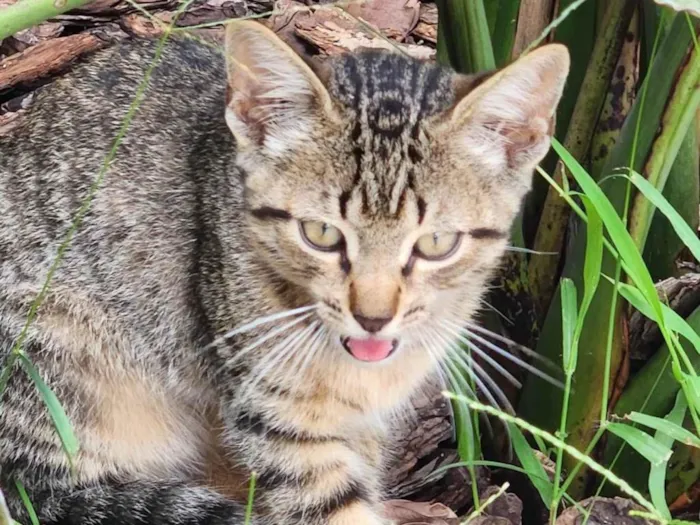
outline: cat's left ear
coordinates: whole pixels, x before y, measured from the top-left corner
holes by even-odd
[[[453,109],[451,120],[451,136],[456,140],[455,147],[469,150],[469,156],[477,158],[480,166],[496,175],[514,171],[526,173],[529,178],[533,169],[547,153],[554,128],[554,116],[569,70],[569,54],[565,46],[558,44],[550,44],[539,48],[489,77],[466,95]]]
[[[303,147],[313,128],[321,119],[330,117],[334,114],[330,96],[323,83],[307,64],[285,43],[273,32],[261,24],[253,21],[239,21],[229,24],[226,34],[226,53],[228,86],[227,95],[226,121],[241,149],[260,148],[268,155],[275,156],[298,147]]]

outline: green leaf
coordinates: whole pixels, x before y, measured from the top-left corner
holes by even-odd
[[[515,453],[532,484],[536,488],[546,507],[549,508],[552,502],[553,490],[553,486],[543,466],[533,451],[519,428],[513,424],[509,424],[511,440]]]
[[[583,195],[581,199],[584,204],[588,220],[586,250],[584,265],[584,295],[576,328],[575,341],[577,347],[582,332],[586,315],[598,287],[600,280],[604,240],[603,224],[595,207],[587,196]]]
[[[656,440],[650,435],[634,427],[620,423],[609,423],[605,425],[607,430],[622,439],[653,465],[660,465],[668,461],[671,455],[670,451]]]
[[[657,428],[654,438],[670,452],[671,450],[674,438],[663,429],[667,426],[673,426],[687,432],[681,426],[687,410],[687,405],[683,392],[678,392],[675,405],[665,419],[656,418],[647,415],[634,412],[629,415],[645,416],[642,418],[646,423],[640,420],[639,423],[649,426],[649,418],[663,422],[662,428]],[[649,477],[649,488],[650,496],[655,507],[661,512],[663,516],[670,519],[671,514],[666,502],[666,476],[667,462],[657,465],[652,465]],[[691,437],[696,438],[692,434]]]
[[[624,416],[627,419],[634,422],[651,428],[664,435],[689,446],[700,448],[700,438],[684,428],[679,423],[675,423],[664,418],[661,418],[637,412],[632,412]]]
[[[619,417],[635,411],[658,417],[665,417],[671,410],[681,388],[678,380],[671,366],[671,358],[668,346],[664,343],[636,374],[631,377],[614,408],[615,414]],[[621,477],[628,480],[635,488],[642,490],[648,485],[649,467],[645,462],[639,461],[637,455],[629,447],[621,448],[623,442],[611,435],[605,446],[603,457],[605,464],[610,465],[616,458],[614,470]],[[700,473],[700,459],[694,448],[680,447],[676,452],[670,463],[674,467],[667,469],[665,486],[668,500],[673,501],[695,483]],[[695,352],[688,341],[682,341],[694,368],[700,368],[700,353]],[[686,318],[686,322],[695,330],[700,330],[700,308],[698,308]],[[615,492],[609,491],[606,495],[612,496]]]
[[[22,1],[7,5],[0,9],[0,41],[14,34],[19,31],[38,24],[67,11],[74,9],[90,2],[92,0],[67,0],[63,1],[47,0],[22,0]]]
[[[552,146],[565,164],[596,210],[608,231],[616,249],[619,255],[625,263],[626,271],[638,287],[648,302],[660,309],[660,302],[653,282],[650,276],[640,253],[617,212],[603,191],[579,163],[563,147],[559,142],[553,139]]]
[[[697,233],[691,229],[683,218],[669,203],[658,189],[638,173],[633,171],[629,176],[630,180],[647,199],[660,211],[667,217],[676,233],[697,260],[700,260],[700,241],[697,236]]]
[[[23,485],[19,480],[15,480],[15,485],[25,508],[32,524],[33,525],[39,525],[39,521],[36,513],[32,503]]]
[[[514,42],[520,4],[520,0],[488,0],[485,5],[491,13],[489,23],[491,30],[491,39],[495,63],[496,67],[503,67],[511,61],[511,56]]]
[[[655,138],[649,156],[646,160],[643,170],[638,170],[644,174],[649,183],[659,191],[663,191],[676,160],[677,155],[696,116],[696,111],[700,104],[700,91],[696,88],[700,80],[700,50],[691,45],[691,52],[687,60],[674,76],[674,83],[659,127],[660,131]],[[630,234],[639,248],[644,248],[654,214],[654,203],[645,195],[635,195],[629,218]],[[693,177],[695,170],[690,170],[685,175]],[[684,16],[678,16],[681,22],[686,21]]]
[[[438,42],[439,51],[446,53],[453,68],[462,73],[472,73],[495,69],[495,63],[486,13],[484,7],[483,0],[437,0],[439,21]]]
[[[673,309],[662,303],[658,303],[660,304],[663,323],[669,329],[682,335],[691,342],[695,349],[700,353],[700,335],[678,314]],[[636,309],[651,320],[661,323],[661,318],[658,316],[656,311],[652,309],[639,290],[633,286],[623,283],[618,283],[618,289],[621,295]]]
[[[575,369],[577,358],[577,353],[574,344],[576,325],[577,327],[577,291],[574,283],[571,279],[563,278],[561,284],[563,335],[563,367],[566,374],[571,375]]]
[[[72,465],[72,460],[79,450],[79,444],[66,413],[55,395],[45,382],[33,364],[23,352],[20,356],[20,361],[27,373],[34,383],[40,394],[46,406],[50,416],[53,422],[69,461]]]

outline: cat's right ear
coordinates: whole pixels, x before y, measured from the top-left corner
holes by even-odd
[[[227,80],[228,78],[226,121],[241,149],[260,148],[265,155],[274,157],[301,146],[310,136],[312,129],[320,119],[332,117],[333,111],[331,98],[322,82],[301,58],[273,32],[261,24],[253,21],[239,21],[229,24],[226,35]]]

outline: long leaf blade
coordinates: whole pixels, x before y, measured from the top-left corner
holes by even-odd
[[[45,404],[70,462],[77,453],[79,449],[79,444],[66,413],[53,391],[47,385],[30,359],[24,354],[20,354],[20,360],[24,368],[38,390]]]

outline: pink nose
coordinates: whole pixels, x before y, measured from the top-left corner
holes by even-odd
[[[364,328],[367,332],[374,333],[378,332],[391,321],[391,318],[378,318],[366,317],[358,314],[354,314],[354,318],[355,318],[362,328]]]

